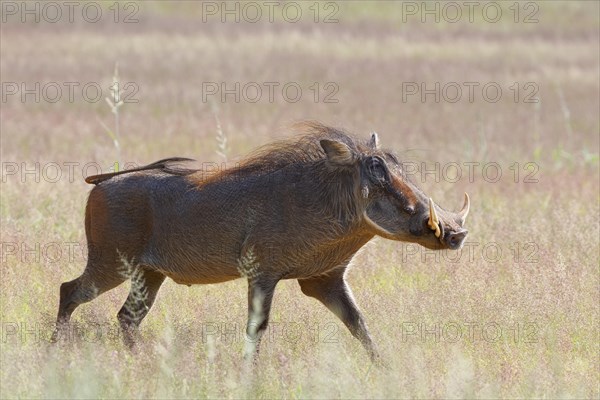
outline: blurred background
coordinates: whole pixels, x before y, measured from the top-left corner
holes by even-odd
[[[599,3],[586,1],[446,2],[339,1],[259,2],[163,1],[21,2],[2,1],[0,33],[2,189],[0,193],[1,235],[2,397],[487,397],[598,397],[600,376],[598,247],[599,73]],[[272,320],[300,334],[277,330],[263,347],[258,373],[249,379],[239,367],[246,313],[246,283],[241,280],[227,284],[187,288],[167,281],[142,328],[146,341],[140,354],[132,354],[109,335],[89,335],[93,326],[111,327],[128,289],[123,287],[79,308],[73,318],[83,332],[64,347],[50,346],[46,340],[57,308],[59,284],[80,275],[86,258],[83,212],[88,191],[85,176],[178,155],[229,167],[257,146],[292,134],[288,127],[301,120],[317,120],[364,137],[376,130],[383,146],[394,150],[426,193],[448,210],[460,209],[463,191],[471,194],[470,245],[457,259],[377,238],[358,255],[348,278],[375,338],[390,365],[386,370],[371,370],[359,344],[323,306],[301,295],[296,282],[282,282],[275,299]]]

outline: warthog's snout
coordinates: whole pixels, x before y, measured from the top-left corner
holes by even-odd
[[[468,230],[464,229],[462,229],[458,231],[453,233],[449,233],[445,239],[446,243],[449,248],[454,250],[459,249],[462,247],[464,240],[468,234]]]
[[[419,216],[419,223],[410,229],[412,235],[420,236],[425,232],[430,232],[430,235],[423,236],[423,239],[416,241],[426,247],[432,249],[447,249],[456,250],[461,248],[469,231],[463,227],[470,208],[470,201],[469,196],[465,193],[464,204],[462,210],[456,213],[444,210],[435,204],[431,198],[428,199],[428,211],[426,215]]]

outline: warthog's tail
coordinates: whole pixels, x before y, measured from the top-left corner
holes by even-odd
[[[96,185],[115,176],[135,172],[149,170],[154,170],[158,169],[164,172],[175,175],[188,175],[196,171],[195,169],[191,169],[178,167],[173,164],[181,162],[196,161],[192,159],[179,157],[169,158],[160,160],[148,165],[136,168],[110,173],[89,176],[85,178],[85,182],[87,183]]]

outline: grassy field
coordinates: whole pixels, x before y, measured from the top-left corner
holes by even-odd
[[[214,3],[144,2],[128,9],[124,3],[102,2],[103,18],[90,24],[76,7],[73,24],[64,17],[57,23],[47,22],[54,14],[49,9],[38,25],[4,8],[1,28],[1,183],[0,398],[256,398],[598,398],[600,394],[599,165],[599,6],[597,2],[520,2],[517,16],[513,2],[500,2],[503,16],[495,23],[477,7],[471,23],[464,7],[459,22],[447,22],[455,14],[438,2],[440,23],[409,7],[417,3],[382,2],[298,3],[303,16],[294,24],[278,5],[270,23],[263,4],[262,19],[254,24],[250,8],[239,23],[212,13]],[[141,329],[142,341],[131,353],[119,339],[115,316],[128,294],[126,284],[75,310],[72,337],[57,344],[48,343],[58,304],[59,285],[80,275],[86,259],[83,213],[89,187],[82,179],[87,175],[109,170],[115,162],[143,164],[174,155],[230,165],[257,146],[286,135],[292,122],[315,119],[363,135],[377,130],[383,146],[394,149],[414,171],[414,180],[446,209],[459,209],[465,190],[472,198],[468,243],[460,253],[432,253],[408,244],[375,239],[356,256],[348,279],[388,368],[373,368],[360,345],[328,310],[302,294],[296,281],[282,281],[277,288],[268,332],[256,366],[251,372],[242,361],[246,316],[246,281],[189,287],[166,281]],[[119,151],[114,144],[115,117],[106,101],[116,64],[127,101],[119,109]],[[54,102],[57,85],[63,94]],[[127,15],[139,22],[124,23]],[[69,81],[74,89],[69,100]]]

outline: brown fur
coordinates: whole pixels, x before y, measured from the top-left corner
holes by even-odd
[[[355,253],[377,234],[391,239],[416,242],[431,248],[446,248],[445,242],[438,240],[427,226],[427,197],[402,174],[400,166],[392,154],[377,148],[377,136],[361,141],[342,131],[316,123],[306,123],[296,127],[296,137],[261,147],[237,166],[206,177],[202,171],[173,166],[187,159],[167,159],[133,170],[91,177],[85,180],[97,185],[90,194],[86,210],[86,233],[90,255],[87,266],[80,277],[61,286],[58,325],[65,324],[76,307],[115,287],[128,278],[122,272],[124,260],[137,267],[148,294],[146,300],[138,300],[133,292],[117,316],[126,333],[137,327],[148,311],[163,280],[168,277],[179,283],[191,285],[223,282],[245,276],[249,284],[249,316],[247,332],[251,338],[259,338],[266,328],[273,292],[280,279],[298,279],[303,293],[317,299],[338,315],[374,358],[378,356],[344,277],[347,266]],[[464,235],[452,214],[439,209],[446,235]]]

